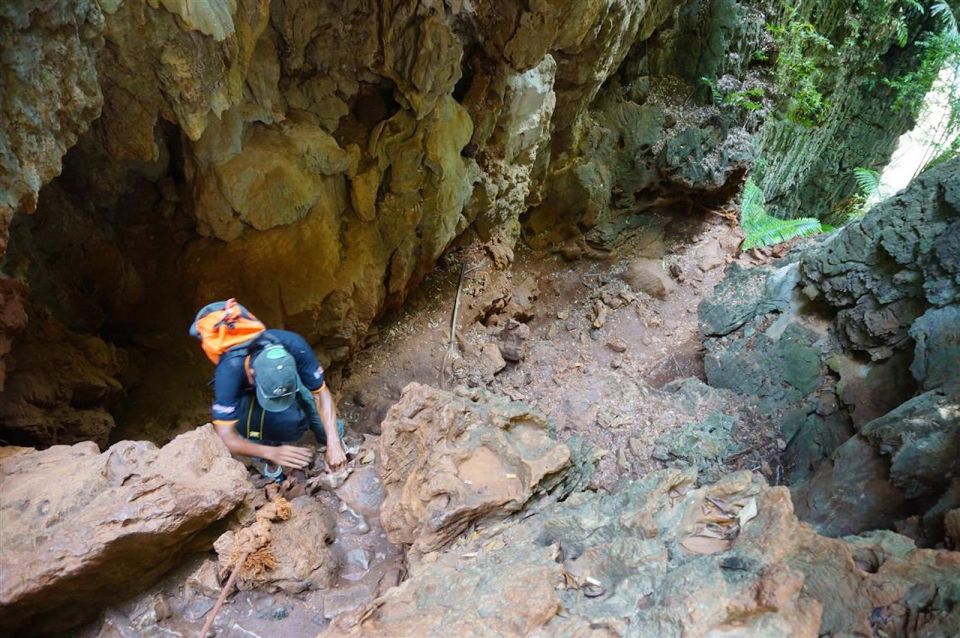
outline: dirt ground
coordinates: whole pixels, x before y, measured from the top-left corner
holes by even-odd
[[[337,534],[332,547],[342,566],[334,588],[298,594],[243,592],[232,597],[217,618],[218,637],[315,636],[339,613],[360,607],[403,578],[403,552],[386,540],[378,515],[383,492],[376,475],[374,452],[381,419],[408,382],[442,386],[479,385],[533,405],[548,416],[561,440],[582,436],[602,455],[591,488],[612,490],[620,482],[665,466],[654,442],[663,433],[730,407],[712,400],[679,406],[674,394],[660,390],[676,379],[704,376],[696,306],[714,287],[737,250],[738,236],[725,217],[646,216],[641,225],[624,232],[609,252],[572,242],[555,252],[519,250],[511,267],[498,271],[479,245],[453,248],[399,311],[373,327],[364,347],[348,365],[327,372],[355,450],[353,474],[339,490],[319,494],[336,516]],[[193,635],[215,601],[215,592],[197,587],[195,574],[212,556],[198,556],[145,594],[107,611],[102,620],[79,633],[85,638]],[[451,317],[460,287],[455,349],[450,347]],[[739,433],[738,441],[749,446],[748,433]]]
[[[650,216],[644,225],[624,233],[610,252],[591,251],[574,248],[555,253],[520,251],[510,269],[502,273],[473,248],[450,252],[435,272],[417,290],[401,312],[380,325],[363,351],[331,381],[339,394],[339,409],[357,431],[377,433],[382,417],[407,383],[487,385],[491,390],[534,405],[552,420],[561,439],[578,434],[606,452],[594,482],[597,487],[611,489],[619,480],[637,477],[663,465],[651,457],[657,436],[691,420],[691,409],[675,410],[658,389],[675,379],[703,376],[702,352],[697,323],[697,305],[721,279],[725,263],[734,257],[739,239],[724,218]],[[512,314],[522,318],[529,327],[525,356],[494,374],[483,346],[497,343]],[[624,279],[633,261],[659,262],[672,287],[663,299],[632,288]],[[456,353],[447,355],[451,320],[461,264],[466,260],[472,269],[463,278]],[[695,416],[702,419],[720,406],[704,404]]]

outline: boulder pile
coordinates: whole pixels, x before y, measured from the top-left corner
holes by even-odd
[[[0,547],[0,625],[8,635],[37,635],[66,629],[93,617],[101,607],[150,586],[189,552],[209,548],[213,538],[208,529],[215,522],[228,516],[244,499],[250,487],[244,466],[232,457],[210,425],[183,434],[161,449],[148,442],[122,441],[101,454],[94,442],[37,450],[26,448],[4,448],[0,464]]]

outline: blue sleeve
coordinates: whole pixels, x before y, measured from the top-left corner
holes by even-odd
[[[214,379],[214,399],[211,410],[213,420],[231,421],[240,419],[239,412],[241,398],[244,391],[245,383],[243,364],[244,357],[230,356],[222,359],[216,368]]]
[[[283,330],[270,330],[272,336],[293,356],[297,363],[298,373],[303,385],[313,392],[324,385],[324,373],[315,356],[311,347],[303,337],[296,333]]]

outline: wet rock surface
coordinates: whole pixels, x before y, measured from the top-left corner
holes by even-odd
[[[159,450],[152,443],[124,441],[101,453],[93,443],[54,447],[43,451],[25,449],[0,459],[3,487],[0,503],[2,550],[0,557],[0,611],[4,632],[38,634],[63,630],[91,618],[100,607],[151,585],[188,553],[208,548],[213,540],[208,527],[232,513],[250,489],[243,466],[233,459],[210,425],[181,436]]]
[[[520,510],[534,495],[545,492],[558,484],[571,464],[571,449],[550,437],[547,419],[521,403],[508,401],[481,391],[457,391],[450,393],[412,383],[405,388],[398,403],[389,411],[382,425],[379,453],[385,498],[381,510],[381,519],[389,539],[395,543],[410,546],[410,555],[415,556],[442,549],[470,527]]]

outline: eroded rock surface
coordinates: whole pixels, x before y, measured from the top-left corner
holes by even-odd
[[[213,540],[206,529],[232,512],[250,489],[244,466],[233,459],[210,425],[180,436],[161,449],[148,442],[122,441],[101,454],[93,442],[42,450],[24,449],[0,459],[3,488],[0,498],[2,549],[0,556],[0,613],[4,633],[24,635],[56,632],[92,618],[98,608],[151,585],[188,552],[208,548]]]
[[[666,469],[629,484],[613,495],[579,493],[519,521],[482,530],[476,538],[463,538],[429,563],[416,566],[409,580],[389,591],[360,613],[341,617],[323,636],[501,635],[506,636],[694,636],[739,635],[775,636],[870,635],[879,629],[900,636],[906,623],[916,621],[917,636],[946,636],[960,628],[960,553],[916,549],[909,539],[888,532],[836,540],[821,537],[794,517],[788,490],[768,487],[745,473],[732,474],[715,484],[692,491],[693,473]],[[746,517],[728,549],[689,544],[691,535],[703,529],[705,517],[713,510],[713,503],[754,502],[757,517]],[[917,621],[915,609],[931,610]]]
[[[915,515],[923,519],[922,543],[942,542],[944,504],[933,517],[926,511],[947,493],[951,479],[960,474],[957,345],[960,292],[956,282],[960,256],[960,160],[955,159],[923,173],[908,188],[873,208],[864,218],[827,237],[796,248],[776,264],[750,269],[733,266],[715,293],[700,306],[700,320],[707,350],[705,368],[709,384],[752,396],[763,411],[779,419],[789,476],[797,487],[797,509],[802,518],[817,522],[823,531],[838,534],[908,525],[905,520]]]
[[[418,384],[410,384],[404,390],[399,402],[390,409],[383,423],[380,444],[381,471],[385,495],[380,518],[391,542],[408,545],[413,556],[442,549],[472,525],[497,519],[519,510],[535,495],[556,486],[571,463],[570,449],[550,436],[546,419],[520,402],[511,402],[479,390],[447,392]]]

